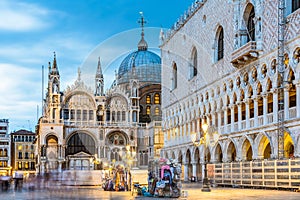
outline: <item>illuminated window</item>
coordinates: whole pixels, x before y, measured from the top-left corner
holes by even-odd
[[[29,167],[29,166],[28,162],[25,162],[25,169],[28,169]]]
[[[159,108],[157,106],[155,109],[155,115],[159,115],[160,113]]]
[[[31,153],[30,155],[30,159],[34,159],[34,153]]]
[[[146,110],[146,114],[149,115],[151,114],[151,110],[150,106],[147,106]]]
[[[18,169],[21,170],[22,168],[22,162],[18,162]]]
[[[22,145],[18,145],[18,150],[21,151],[22,149]]]
[[[157,94],[155,94],[154,99],[154,103],[156,104],[160,104],[160,96],[157,92]]]
[[[150,95],[147,95],[146,98],[146,102],[147,104],[151,104],[151,99]]]

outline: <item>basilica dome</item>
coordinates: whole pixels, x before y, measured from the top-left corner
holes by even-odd
[[[118,82],[119,84],[124,83],[128,83],[132,78],[137,79],[141,82],[149,82],[160,83],[161,81],[161,57],[154,53],[155,52],[148,51],[148,47],[147,43],[144,39],[143,35],[142,33],[142,37],[138,45],[138,50],[131,53],[124,58],[119,67],[118,72]]]

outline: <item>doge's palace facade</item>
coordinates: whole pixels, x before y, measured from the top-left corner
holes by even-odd
[[[299,75],[300,65],[300,16],[299,1],[289,0],[283,1],[239,0],[225,1],[221,0],[209,1],[203,0],[195,2],[163,37],[162,50],[162,99],[163,129],[165,136],[165,145],[162,151],[164,157],[177,159],[183,166],[183,178],[187,181],[192,175],[202,180],[204,163],[208,163],[212,173],[210,178],[221,184],[227,180],[229,184],[267,185],[263,161],[270,162],[274,169],[279,158],[286,161],[290,167],[300,157],[300,79]],[[210,130],[215,129],[219,135],[218,141],[213,145],[195,147],[191,140],[191,134],[203,134],[202,124],[208,124]],[[278,19],[279,7],[277,3],[283,3],[285,14],[284,35],[283,72],[279,74],[278,59],[279,24]],[[258,166],[259,181],[255,182],[252,175],[254,166]],[[249,179],[243,181],[241,174],[243,169],[249,172]],[[274,171],[270,175],[270,182],[278,178]],[[281,178],[293,180],[289,172]],[[235,169],[239,172],[236,177],[232,176]],[[226,178],[224,174],[231,172],[231,176]],[[279,81],[282,74],[283,82]],[[288,182],[287,187],[293,184]],[[284,152],[281,157],[279,152]]]

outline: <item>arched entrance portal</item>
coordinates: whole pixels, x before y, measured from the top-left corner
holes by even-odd
[[[109,165],[122,165],[129,168],[134,167],[137,165],[138,157],[140,160],[140,164],[144,162],[146,163],[145,159],[147,159],[147,163],[148,163],[148,159],[144,154],[144,152],[139,152],[137,155],[137,150],[136,146],[132,146],[131,147],[129,138],[127,134],[121,131],[113,131],[106,136],[105,144],[106,148],[106,153],[107,157],[104,158],[105,162]]]
[[[68,139],[67,144],[66,156],[68,161],[69,169],[82,170],[87,170],[94,169],[94,161],[96,152],[96,148],[94,139],[89,135],[86,133],[80,132],[76,132]]]
[[[49,135],[48,137],[47,135],[46,142],[47,148],[46,148],[47,166],[47,171],[50,171],[58,169],[58,139],[57,137],[53,135]]]

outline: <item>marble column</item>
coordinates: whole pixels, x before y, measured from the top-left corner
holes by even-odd
[[[188,174],[188,163],[184,163],[183,166],[184,164],[184,181],[186,181],[186,183],[189,179]]]
[[[268,122],[267,116],[268,112],[268,100],[267,96],[268,97],[266,93],[264,93],[263,95],[262,93],[263,101],[263,125],[266,125]]]
[[[286,121],[289,117],[289,102],[290,104],[289,99],[289,89],[290,89],[289,87],[285,87],[284,90],[284,118]]]
[[[278,122],[278,90],[276,89],[274,89],[272,90],[273,94],[273,122]]]
[[[192,164],[192,176],[197,177],[197,164],[198,163],[194,162]]]
[[[257,127],[258,125],[258,97],[257,96],[253,99],[254,103],[254,127]]]
[[[238,110],[238,130],[241,130],[242,128],[241,121],[242,123],[242,111],[241,102],[237,102]]]
[[[297,83],[296,84],[296,106],[297,114],[297,118],[300,118],[300,82],[299,82]]]
[[[234,132],[234,120],[235,116],[234,111],[234,106],[236,105],[232,104],[230,105],[231,115],[231,132]]]
[[[248,129],[250,126],[250,109],[249,102],[250,104],[250,99],[248,99],[250,98],[246,99],[245,103],[246,115],[246,128]]]

